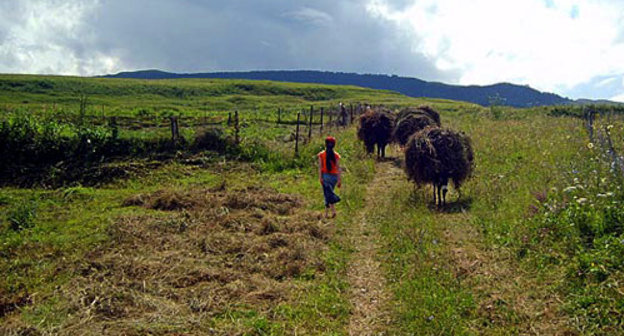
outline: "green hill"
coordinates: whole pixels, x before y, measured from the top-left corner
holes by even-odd
[[[455,101],[411,98],[390,92],[348,87],[231,80],[171,80],[155,81],[0,75],[0,181],[0,335],[68,334],[93,335],[195,334],[286,335],[297,333],[314,335],[385,334],[509,335],[514,334],[622,335],[624,307],[624,189],[624,123],[614,107],[571,107],[516,109],[498,106],[490,108]],[[338,102],[356,107],[358,103],[383,104],[390,108],[427,103],[440,112],[442,126],[464,132],[473,142],[475,168],[460,192],[450,186],[446,206],[434,206],[430,186],[416,186],[405,177],[403,152],[397,145],[388,148],[388,159],[378,160],[368,155],[357,137],[357,123],[336,124]],[[335,135],[343,173],[337,219],[325,219],[317,156],[327,134]],[[172,139],[169,116],[179,116],[180,138]],[[296,126],[296,112],[302,112],[304,122]]]

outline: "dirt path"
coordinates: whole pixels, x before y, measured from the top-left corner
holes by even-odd
[[[374,180],[370,183],[366,191],[365,208],[356,221],[349,233],[351,245],[355,250],[352,256],[351,263],[348,268],[348,278],[351,285],[351,291],[350,295],[353,308],[348,330],[350,335],[376,335],[381,334],[390,317],[388,312],[384,310],[390,296],[386,289],[386,284],[379,260],[380,236],[371,214],[382,205],[383,198],[387,193],[389,182],[393,179],[401,178],[403,173],[390,162],[381,162],[376,164],[376,172]]]

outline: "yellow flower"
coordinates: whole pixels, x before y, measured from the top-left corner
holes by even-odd
[[[594,148],[594,144],[590,142],[590,143],[587,144],[587,148],[592,149]]]

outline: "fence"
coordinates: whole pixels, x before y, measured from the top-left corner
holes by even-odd
[[[243,111],[235,111],[200,112],[200,115],[155,115],[148,113],[141,114],[134,116],[107,116],[105,106],[89,106],[89,113],[84,113],[87,107],[81,102],[81,113],[57,110],[55,105],[49,106],[44,105],[40,115],[61,124],[99,126],[111,128],[115,138],[123,132],[127,135],[146,137],[157,134],[160,138],[169,137],[174,146],[179,143],[181,137],[190,129],[213,128],[225,128],[231,130],[237,144],[241,142],[241,131],[245,124],[252,123],[258,125],[275,126],[291,128],[294,135],[294,154],[298,155],[301,141],[309,142],[314,136],[321,136],[334,129],[351,125],[364,110],[364,105],[357,103],[324,106],[316,105],[310,105],[305,107],[275,108],[270,110],[257,108]],[[4,105],[4,111],[17,113],[21,112]]]

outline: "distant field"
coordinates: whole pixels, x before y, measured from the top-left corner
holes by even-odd
[[[624,306],[624,206],[623,176],[618,159],[624,151],[624,124],[621,116],[606,108],[488,108],[461,102],[410,98],[391,92],[349,87],[228,80],[169,80],[157,81],[2,75],[0,79],[0,147],[4,156],[0,196],[0,334],[132,335],[153,334],[281,335],[304,334],[347,335],[355,330],[371,330],[388,334],[622,334]],[[397,146],[389,149],[390,160],[378,161],[367,155],[355,135],[357,123],[337,126],[339,102],[355,107],[361,104],[384,105],[394,110],[427,103],[440,112],[443,126],[463,131],[473,139],[476,165],[474,175],[463,187],[462,198],[452,189],[448,208],[435,209],[429,185],[417,190],[402,173],[402,154]],[[345,173],[337,220],[321,219],[323,207],[315,159],[326,134],[336,135]],[[378,282],[370,303],[379,318],[365,326],[355,297],[371,292],[361,281],[370,274],[352,274],[356,256],[369,262]],[[303,112],[298,156],[293,152],[296,112]],[[175,145],[171,140],[169,116],[179,116],[181,137]],[[238,144],[232,118],[235,110],[240,112]],[[311,105],[315,114],[309,139],[307,125]],[[319,113],[321,106],[326,112],[322,133]],[[598,111],[591,120],[582,118],[591,109]]]

